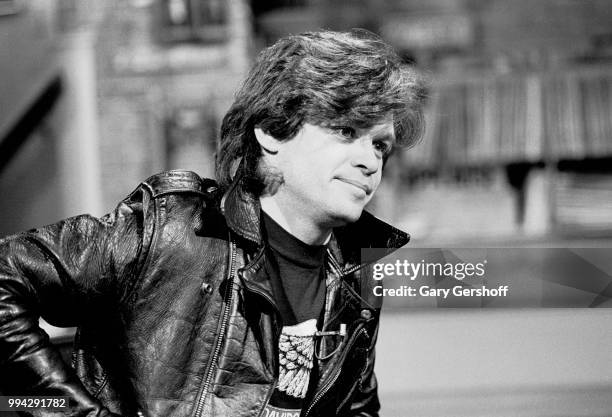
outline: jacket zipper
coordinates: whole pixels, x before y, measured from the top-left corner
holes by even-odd
[[[341,369],[343,363],[346,358],[346,356],[357,339],[362,333],[366,332],[366,329],[364,327],[365,323],[361,323],[345,346],[343,353],[343,357],[337,363],[334,370],[334,374],[330,377],[322,388],[316,394],[306,412],[303,417],[307,417],[312,410],[316,404],[327,392],[336,381],[339,376]]]
[[[346,276],[354,272],[363,267],[363,265],[356,265],[351,268],[347,269],[349,270],[342,271],[341,276],[342,277]]]
[[[363,268],[365,266],[362,264],[358,264],[345,270],[344,271],[335,258],[332,252],[328,249],[328,257],[335,270],[336,268],[339,279],[341,279],[346,276],[354,272],[359,269]]]
[[[216,362],[217,362],[225,332],[229,319],[229,314],[231,306],[231,298],[233,291],[233,277],[235,273],[236,249],[235,243],[230,234],[230,268],[228,278],[228,284],[226,292],[226,297],[227,301],[223,307],[220,329],[215,342],[215,347],[202,389],[202,391],[195,412],[195,417],[200,417],[202,413],[205,400],[211,385],[212,379],[214,372]]]

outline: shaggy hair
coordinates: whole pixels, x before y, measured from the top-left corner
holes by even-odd
[[[236,94],[234,102],[223,119],[220,140],[216,158],[216,176],[221,188],[225,189],[230,185],[236,169],[240,169],[246,190],[258,196],[265,190],[266,172],[258,168],[262,150],[254,135],[254,128],[258,127],[279,141],[289,140],[295,136],[305,122],[320,126],[343,125],[364,128],[374,126],[392,114],[397,145],[410,146],[420,138],[424,127],[422,109],[424,97],[424,85],[416,71],[404,63],[392,48],[375,35],[363,30],[344,33],[327,31],[311,32],[285,37],[261,52],[243,84]]]

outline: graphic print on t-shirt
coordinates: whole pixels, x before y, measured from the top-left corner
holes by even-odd
[[[263,417],[299,417],[302,410],[291,410],[283,409],[269,405],[267,405],[264,411]]]
[[[279,341],[279,380],[271,404],[266,405],[264,417],[299,417],[304,399],[308,389],[313,364],[314,350],[314,337],[316,330],[316,319],[311,319],[293,326],[284,326]]]
[[[284,327],[279,342],[279,362],[280,366],[279,375],[278,390],[285,393],[290,396],[303,399],[306,395],[311,371],[313,366],[314,340],[314,335],[316,331],[316,319],[311,319],[297,325]]]

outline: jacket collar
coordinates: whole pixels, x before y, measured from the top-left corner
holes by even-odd
[[[242,237],[260,246],[262,245],[262,240],[260,226],[260,200],[251,194],[244,191],[242,183],[241,177],[237,177],[232,183],[221,199],[220,206],[229,228]]]
[[[369,213],[364,211],[357,222],[333,229],[333,238],[329,245],[333,254],[346,271],[376,261],[406,244],[409,240],[408,234],[382,221]],[[251,194],[244,191],[240,176],[231,185],[224,195],[221,201],[221,209],[231,230],[260,247],[262,243],[260,224],[260,200]],[[366,259],[361,260],[361,251],[365,248],[381,248]]]

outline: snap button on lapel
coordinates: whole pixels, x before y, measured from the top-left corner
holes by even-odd
[[[366,320],[368,320],[372,318],[372,312],[368,309],[363,309],[361,312],[361,317]]]
[[[213,288],[211,284],[207,283],[203,283],[201,287],[202,292],[209,294],[211,294],[213,290]]]

